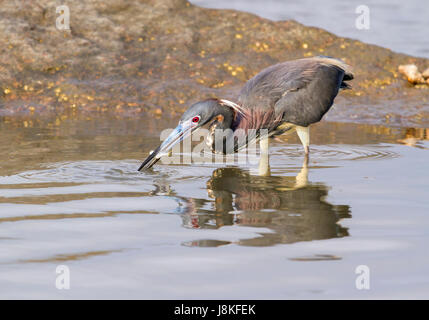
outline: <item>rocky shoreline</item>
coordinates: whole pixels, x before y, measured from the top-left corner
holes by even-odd
[[[117,116],[176,117],[191,103],[206,97],[215,96],[234,99],[244,82],[266,66],[282,61],[317,55],[326,55],[340,58],[353,66],[356,77],[352,84],[353,90],[341,92],[334,107],[326,116],[326,120],[381,124],[391,126],[429,127],[429,85],[411,85],[398,71],[398,65],[415,64],[421,71],[429,67],[429,60],[395,53],[390,50],[351,39],[342,38],[317,28],[304,26],[294,21],[274,22],[251,14],[229,10],[216,10],[197,7],[184,0],[165,0],[149,1],[131,0],[126,2],[115,0],[63,1],[70,9],[70,30],[58,30],[55,23],[57,1],[40,0],[37,5],[18,1],[8,1],[0,7],[0,110],[0,116],[12,117],[25,115],[30,117],[54,114],[63,119],[85,113],[93,115],[98,112],[113,113]]]

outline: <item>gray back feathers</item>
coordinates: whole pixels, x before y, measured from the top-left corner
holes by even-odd
[[[246,83],[239,96],[239,104],[250,113],[262,114],[269,113],[271,119],[282,119],[282,122],[288,122],[303,126],[307,126],[312,123],[320,121],[323,116],[333,104],[334,99],[341,88],[350,88],[345,82],[354,78],[350,67],[340,60],[328,57],[315,57],[285,62],[266,68]]]

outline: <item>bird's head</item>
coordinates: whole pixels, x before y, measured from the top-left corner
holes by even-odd
[[[194,104],[189,107],[182,116],[177,127],[176,127],[162,144],[152,152],[142,164],[138,170],[146,169],[152,167],[162,156],[167,155],[174,145],[180,142],[190,135],[195,131],[215,119],[221,121],[230,125],[234,116],[234,111],[238,106],[235,104],[226,100],[209,99],[207,100],[201,101]]]
[[[198,102],[190,106],[183,114],[179,122],[179,126],[181,125],[186,128],[186,127],[193,131],[203,126],[209,122],[214,118],[215,118],[219,110],[218,109],[220,102],[216,99],[210,99]]]

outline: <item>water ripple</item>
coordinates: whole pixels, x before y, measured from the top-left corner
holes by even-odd
[[[0,177],[0,184],[14,184],[62,182],[73,183],[97,183],[109,181],[109,182],[116,181],[121,182],[141,180],[147,180],[148,176],[137,173],[138,160],[124,160],[122,161],[87,161],[65,162],[54,163],[43,165],[42,169],[38,170],[32,170],[13,175]]]
[[[13,175],[0,177],[0,185],[13,185],[41,183],[75,183],[79,184],[98,183],[114,183],[139,184],[153,181],[154,179],[173,178],[177,181],[189,181],[210,176],[213,169],[224,166],[224,163],[181,165],[159,165],[146,172],[137,172],[140,160],[88,161],[65,162],[46,164],[39,170],[32,170]],[[317,145],[311,147],[311,161],[318,163],[326,163],[342,161],[375,160],[386,160],[399,157],[399,154],[392,150],[391,145]],[[271,160],[274,168],[277,163],[284,163],[284,158],[294,160],[304,157],[301,145],[284,145],[274,144],[271,151]],[[246,162],[242,166],[246,167]]]
[[[368,160],[384,160],[393,159],[400,156],[397,152],[393,151],[390,145],[377,144],[379,145],[321,145],[311,146],[310,157],[313,160],[317,162],[330,162],[345,161]],[[302,147],[297,145],[289,145],[285,146],[274,146],[272,152],[273,157],[284,156],[294,158],[303,157],[303,152]]]

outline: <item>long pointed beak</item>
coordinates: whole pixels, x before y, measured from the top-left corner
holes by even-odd
[[[191,122],[179,124],[172,132],[163,143],[152,152],[143,162],[139,168],[138,171],[151,168],[162,156],[168,155],[173,146],[180,142],[184,139],[191,134],[193,128]]]

